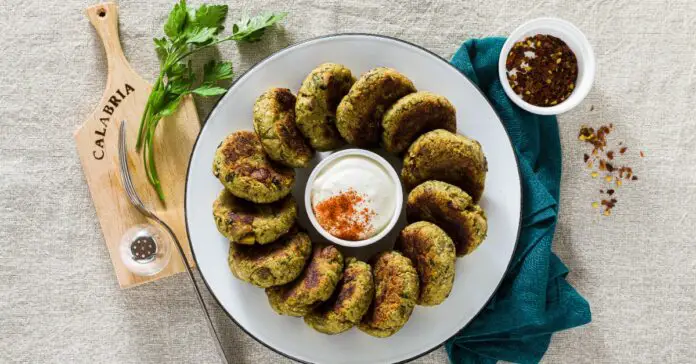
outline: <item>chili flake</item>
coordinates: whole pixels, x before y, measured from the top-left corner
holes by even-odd
[[[599,175],[599,171],[603,172],[603,183],[609,183],[616,186],[616,188],[621,187],[624,181],[637,181],[638,177],[634,175],[633,168],[626,166],[616,166],[620,159],[613,150],[604,151],[608,144],[607,136],[613,131],[614,127],[612,123],[601,126],[596,130],[588,126],[582,126],[578,134],[578,139],[592,145],[592,150],[590,154],[583,152],[583,161],[591,171],[590,175],[596,179]],[[604,216],[609,216],[612,209],[617,205],[616,191],[613,187],[606,189],[599,189],[600,194],[610,197],[601,200],[601,202],[593,202],[592,205],[595,209],[601,207],[600,211]],[[629,148],[619,141],[619,155],[623,156]],[[641,150],[640,155],[644,158],[644,154]]]
[[[572,94],[577,80],[578,70],[577,58],[565,42],[558,38],[550,35],[539,34],[524,39],[515,43],[506,58],[506,65],[508,80],[511,88],[525,101],[533,105],[546,107],[555,105],[564,101]]]

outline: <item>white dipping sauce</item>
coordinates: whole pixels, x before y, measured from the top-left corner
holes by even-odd
[[[370,221],[372,228],[363,240],[371,237],[382,231],[389,223],[395,213],[396,197],[395,191],[396,189],[395,182],[390,176],[387,170],[379,163],[370,158],[359,155],[345,155],[332,161],[320,170],[312,185],[311,194],[311,201],[313,209],[323,201],[334,196],[344,193],[352,189],[361,195],[365,200],[364,206],[375,212]]]

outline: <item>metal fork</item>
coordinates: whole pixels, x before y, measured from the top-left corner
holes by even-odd
[[[204,302],[197,282],[191,269],[188,264],[182,247],[178,239],[170,227],[145,206],[139,197],[133,185],[128,166],[127,160],[126,137],[126,120],[123,120],[120,125],[119,134],[119,156],[121,176],[124,187],[131,203],[143,215],[156,222],[170,235],[176,246],[187,272],[188,276],[193,284],[198,302],[206,318],[209,329],[214,337],[221,360],[225,363],[230,363],[223,349],[221,341],[219,336],[213,325],[209,312]]]

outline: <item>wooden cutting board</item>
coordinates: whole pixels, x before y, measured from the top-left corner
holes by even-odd
[[[138,128],[151,86],[131,68],[123,53],[118,34],[118,9],[115,3],[103,3],[86,8],[86,14],[103,43],[108,63],[108,73],[105,91],[95,110],[75,133],[76,144],[89,188],[119,284],[123,289],[162,278],[183,271],[184,267],[175,247],[171,247],[172,255],[168,266],[159,274],[148,277],[136,276],[126,269],[119,256],[119,244],[124,232],[132,226],[149,223],[129,202],[120,179],[117,146],[119,125],[122,120],[127,120],[128,158],[134,184],[143,202],[171,226],[185,249],[189,263],[193,265],[184,219],[184,201],[185,185],[188,163],[192,148],[200,129],[200,124],[194,102],[190,97],[182,102],[177,112],[160,123],[155,137],[156,163],[166,198],[166,207],[160,202],[153,188],[148,184],[142,162],[142,155],[135,150]]]

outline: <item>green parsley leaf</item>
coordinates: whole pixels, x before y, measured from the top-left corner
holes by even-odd
[[[212,40],[217,30],[214,28],[207,27],[205,28],[194,28],[188,32],[187,36],[186,43],[193,44],[203,44]]]
[[[168,43],[167,39],[163,37],[164,38],[157,39],[159,38],[154,38],[153,40],[155,44],[155,48],[157,53],[160,60],[164,60],[166,59],[168,54],[169,54],[168,47]]]
[[[221,31],[225,27],[223,26],[228,10],[228,5],[206,5],[204,4],[199,7],[195,14],[195,24],[200,27],[215,28],[217,32]]]
[[[269,13],[255,16],[251,18],[245,16],[238,22],[233,24],[231,39],[244,42],[256,42],[261,38],[267,28],[273,25],[287,16],[287,12],[279,12],[277,13]]]
[[[215,96],[223,94],[227,91],[227,89],[222,87],[216,86],[209,84],[202,84],[197,88],[192,91],[194,93],[201,96]]]
[[[211,60],[204,66],[204,70],[203,83],[212,83],[220,80],[231,79],[233,76],[233,67],[232,63],[227,61],[219,62]]]
[[[193,79],[187,77],[185,78],[180,78],[170,81],[167,85],[167,91],[171,93],[176,96],[177,95],[181,95],[189,93],[193,83]]]
[[[183,77],[190,73],[189,70],[190,65],[187,63],[179,62],[174,64],[169,67],[166,73],[169,82],[170,81],[179,78]]]
[[[178,96],[164,105],[157,115],[158,119],[164,117],[172,115],[177,109],[178,108],[182,98],[182,96]]]
[[[184,28],[187,18],[186,0],[182,0],[175,5],[173,9],[170,13],[167,21],[164,26],[164,31],[167,36],[171,38],[175,38],[181,34]]]

